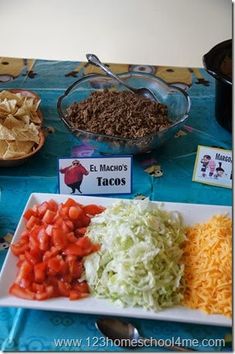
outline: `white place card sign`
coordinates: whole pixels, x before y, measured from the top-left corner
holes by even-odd
[[[228,188],[232,188],[232,151],[223,149],[204,146],[199,145],[197,152],[193,175],[193,181],[207,184],[222,187]]]
[[[90,157],[68,158],[62,158],[58,160],[59,194],[65,194],[90,195],[109,194],[130,194],[132,191],[132,156],[114,156],[110,157]]]

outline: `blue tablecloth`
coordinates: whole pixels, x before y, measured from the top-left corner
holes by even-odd
[[[119,73],[129,70],[138,70],[150,72],[154,75],[164,78],[168,82],[179,83],[188,91],[192,101],[192,107],[187,125],[183,127],[181,136],[173,138],[159,150],[143,155],[134,158],[133,193],[127,198],[133,198],[143,195],[153,200],[192,203],[232,205],[232,195],[231,190],[192,182],[192,173],[198,144],[231,149],[231,135],[217,124],[214,111],[215,93],[215,81],[203,69],[193,68],[176,68],[144,66],[111,65],[113,70]],[[0,237],[4,236],[7,232],[13,233],[28,197],[33,192],[58,193],[57,172],[57,157],[70,156],[72,147],[80,144],[66,129],[59,119],[56,110],[57,99],[76,78],[85,74],[90,70],[84,63],[0,58],[0,89],[15,88],[24,88],[36,92],[41,98],[41,108],[44,118],[45,126],[52,128],[53,133],[48,135],[44,148],[30,161],[26,164],[15,168],[0,168]],[[0,349],[12,351],[123,351],[118,346],[102,345],[102,340],[94,324],[97,316],[6,308],[0,308]],[[195,338],[200,342],[204,338],[223,338],[225,334],[231,332],[228,328],[180,323],[134,319],[129,319],[139,328],[142,335],[148,337],[169,338],[173,337],[182,339]],[[143,170],[154,163],[160,165],[164,175],[159,178],[152,177]],[[63,338],[82,340],[75,343],[56,345],[55,340]],[[220,346],[203,347],[194,348],[206,351],[226,350]],[[7,250],[0,250],[0,266],[4,260]],[[160,351],[164,349],[152,347],[143,349],[147,351]],[[9,335],[12,340],[8,341]]]

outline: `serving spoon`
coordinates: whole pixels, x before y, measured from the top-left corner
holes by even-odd
[[[120,83],[124,86],[129,90],[136,94],[137,94],[153,101],[158,102],[153,92],[147,88],[139,88],[137,89],[130,86],[123,81],[116,75],[105,65],[102,63],[101,62],[97,56],[93,54],[86,54],[86,59],[87,57],[88,62],[102,69],[106,74]]]
[[[99,331],[106,337],[111,340],[116,344],[123,347],[136,348],[146,346],[153,346],[157,345],[157,339],[144,338],[140,336],[139,332],[136,327],[135,327],[130,323],[125,322],[117,319],[107,318],[103,318],[96,321],[96,326]],[[173,351],[190,352],[195,350],[180,346],[175,345],[167,346],[169,345],[162,346],[161,344],[160,348],[168,349]]]

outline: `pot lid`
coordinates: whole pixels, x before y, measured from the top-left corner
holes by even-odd
[[[227,40],[225,41],[220,43],[211,49],[208,53],[203,56],[203,63],[206,70],[213,76],[217,79],[218,79],[229,84],[232,84],[232,40]]]

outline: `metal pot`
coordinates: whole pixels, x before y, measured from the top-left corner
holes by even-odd
[[[232,130],[232,40],[227,40],[220,43],[211,49],[208,53],[203,56],[203,63],[205,68],[216,80],[216,90],[215,113],[216,119],[220,125],[226,129],[231,132]]]

